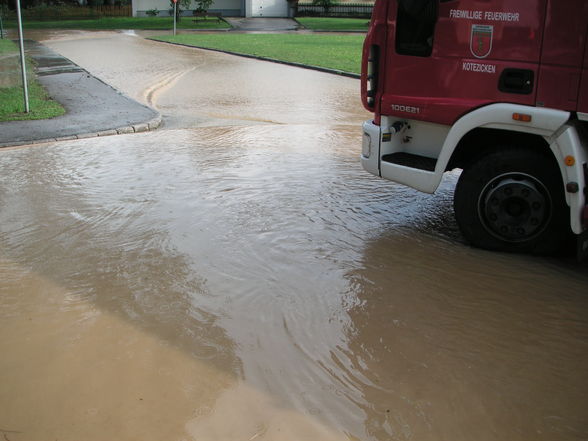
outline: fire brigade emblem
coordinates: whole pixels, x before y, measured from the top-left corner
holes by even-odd
[[[493,26],[489,25],[472,25],[471,31],[470,48],[472,54],[477,58],[486,58],[490,53],[492,49],[493,31]]]

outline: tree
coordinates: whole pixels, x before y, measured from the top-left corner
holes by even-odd
[[[331,7],[335,6],[336,2],[335,0],[313,0],[312,5],[317,5],[323,7],[325,16],[326,14],[327,16]]]
[[[179,0],[177,1],[176,12],[176,19],[178,23],[180,20],[181,14],[184,10],[188,10],[190,8],[191,0]],[[173,15],[174,8],[174,4],[173,0],[170,0],[170,8],[169,12],[170,16]]]
[[[198,12],[202,12],[206,13],[214,1],[215,0],[196,0],[196,2],[198,6],[196,10]]]

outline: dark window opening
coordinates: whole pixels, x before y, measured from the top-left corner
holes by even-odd
[[[432,54],[434,30],[437,19],[437,0],[399,0],[396,28],[396,51],[398,54],[424,57],[428,57]]]

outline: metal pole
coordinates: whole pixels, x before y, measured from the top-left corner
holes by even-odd
[[[177,1],[174,1],[174,15],[173,30],[173,34],[175,37],[176,33],[176,26],[177,12],[176,14],[177,6]]]
[[[17,14],[19,35],[19,41],[21,64],[22,79],[23,83],[24,95],[25,113],[29,113],[29,102],[27,82],[26,69],[26,64],[25,59],[23,38],[22,21],[21,15],[20,0],[16,1],[17,10]]]

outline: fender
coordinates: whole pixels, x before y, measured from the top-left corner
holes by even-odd
[[[435,170],[435,175],[437,179],[435,191],[441,181],[442,176],[459,142],[465,134],[476,128],[489,128],[540,135],[545,139],[554,155],[561,173],[566,201],[570,208],[571,220],[570,226],[574,233],[579,234],[583,231],[581,213],[586,203],[583,189],[586,184],[584,177],[583,165],[588,159],[588,153],[580,140],[575,126],[567,123],[570,117],[570,113],[565,111],[509,104],[493,104],[478,109],[462,117],[453,125],[446,138],[440,153]],[[531,122],[520,122],[513,119],[513,114],[523,114],[531,116]],[[574,193],[567,191],[565,186],[569,183],[578,183],[579,190]],[[566,163],[566,158],[574,158],[572,163]]]
[[[540,135],[546,139],[549,145],[553,144],[555,134],[560,130],[568,120],[570,116],[569,112],[550,109],[503,103],[498,103],[485,106],[468,113],[456,121],[449,129],[447,133],[441,146],[434,171],[427,171],[379,161],[379,175],[383,178],[397,182],[427,193],[434,193],[440,184],[447,166],[461,139],[472,130],[479,128],[489,128]],[[531,120],[527,122],[521,122],[513,120],[513,114],[531,115]],[[373,136],[380,127],[371,127],[371,140],[379,140],[379,136]],[[374,165],[371,159],[369,166],[365,160],[364,168],[373,173]],[[364,133],[370,132],[369,127],[364,126]],[[559,163],[560,155],[555,151]],[[393,137],[392,143],[399,143]],[[431,128],[426,130],[439,130]]]
[[[489,128],[540,135],[545,138],[549,145],[552,144],[554,135],[559,131],[570,118],[570,112],[544,108],[502,103],[498,103],[479,108],[458,119],[451,128],[442,146],[434,173],[444,172],[459,142],[465,134],[477,128]],[[512,119],[515,114],[529,115],[532,119],[528,122],[522,122]]]
[[[566,201],[570,208],[570,224],[572,231],[576,234],[582,233],[586,226],[583,223],[583,213],[587,204],[585,188],[587,184],[583,167],[588,163],[588,152],[587,147],[582,144],[577,130],[575,124],[571,123],[564,126],[559,132],[554,142],[550,144],[550,147],[556,157],[561,173],[565,188]],[[568,191],[567,187],[569,184],[573,191]]]

